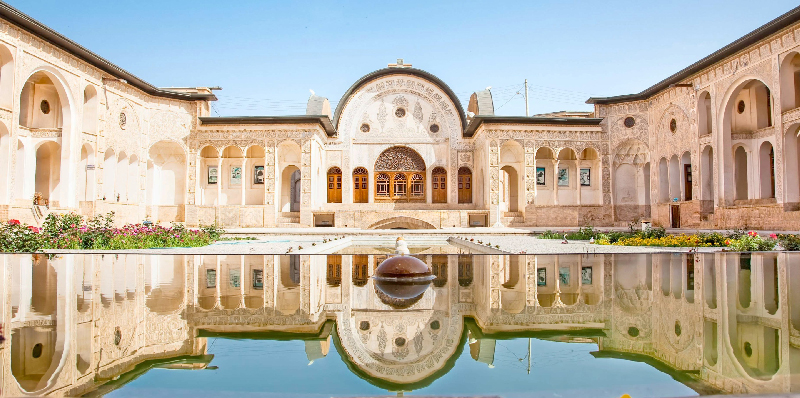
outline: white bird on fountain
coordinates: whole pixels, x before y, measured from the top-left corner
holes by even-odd
[[[400,255],[408,255],[411,253],[410,252],[406,243],[403,237],[399,237],[396,239],[395,248],[395,254]]]

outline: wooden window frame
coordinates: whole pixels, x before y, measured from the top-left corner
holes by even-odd
[[[353,172],[353,203],[368,203],[369,201],[368,192],[369,174],[366,168],[360,167],[356,167]]]
[[[432,203],[448,203],[447,180],[447,172],[444,168],[438,167],[432,171]]]
[[[342,172],[340,168],[336,167],[331,167],[328,171],[326,177],[327,199],[327,203],[342,203]]]
[[[457,179],[458,203],[461,204],[471,204],[473,201],[473,192],[472,187],[474,186],[472,179],[473,174],[471,169],[464,167],[458,169]],[[469,197],[467,201],[465,198],[467,194],[467,192]],[[468,173],[463,172],[464,170],[469,171]]]
[[[425,193],[425,171],[403,171],[401,172],[380,172],[376,173],[375,184],[375,202],[425,202],[426,198]],[[379,194],[381,188],[388,182],[388,189],[387,193]],[[388,177],[388,180],[381,179]]]

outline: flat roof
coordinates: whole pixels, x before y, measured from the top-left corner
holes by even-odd
[[[150,95],[167,98],[182,100],[204,100],[213,101],[218,100],[214,94],[191,93],[182,93],[161,89],[150,84],[89,50],[15,8],[4,2],[0,1],[0,17],[74,55],[93,66],[97,67],[112,76],[117,78],[126,80],[129,84],[141,90]]]
[[[645,100],[663,90],[682,81],[708,67],[774,34],[796,22],[800,21],[800,5],[786,13],[765,24],[717,51],[639,93],[607,97],[591,97],[585,102],[589,104],[612,104],[625,102]]]
[[[591,118],[579,117],[569,118],[547,117],[542,117],[510,116],[480,115],[472,118],[463,135],[465,137],[473,137],[478,128],[485,123],[503,123],[512,124],[535,125],[575,126],[584,126],[589,127],[598,126],[602,122],[603,118]]]
[[[296,115],[292,116],[239,116],[217,117],[198,117],[202,125],[257,125],[307,123],[315,123],[320,125],[325,131],[328,136],[336,136],[336,131],[330,119],[327,115]]]

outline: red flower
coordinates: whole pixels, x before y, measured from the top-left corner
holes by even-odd
[[[725,241],[725,245],[728,246],[731,244],[731,240],[729,239]]]
[[[15,219],[12,219],[8,221],[8,224],[11,225],[20,225],[20,221]]]
[[[770,233],[770,238],[773,239],[777,239],[777,234],[773,233],[771,235]]]
[[[754,237],[758,235],[757,232],[753,231],[749,231],[748,234],[749,236]]]
[[[36,233],[40,232],[39,231],[39,228],[38,228],[34,226],[28,226],[28,229],[33,232]]]

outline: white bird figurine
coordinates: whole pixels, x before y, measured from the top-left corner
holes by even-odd
[[[563,237],[563,241],[560,243],[564,244],[568,244],[569,243],[566,237],[566,234],[564,234]]]
[[[399,237],[396,239],[395,250],[395,254],[402,255],[408,255],[411,253],[410,252],[405,241],[403,237]]]

